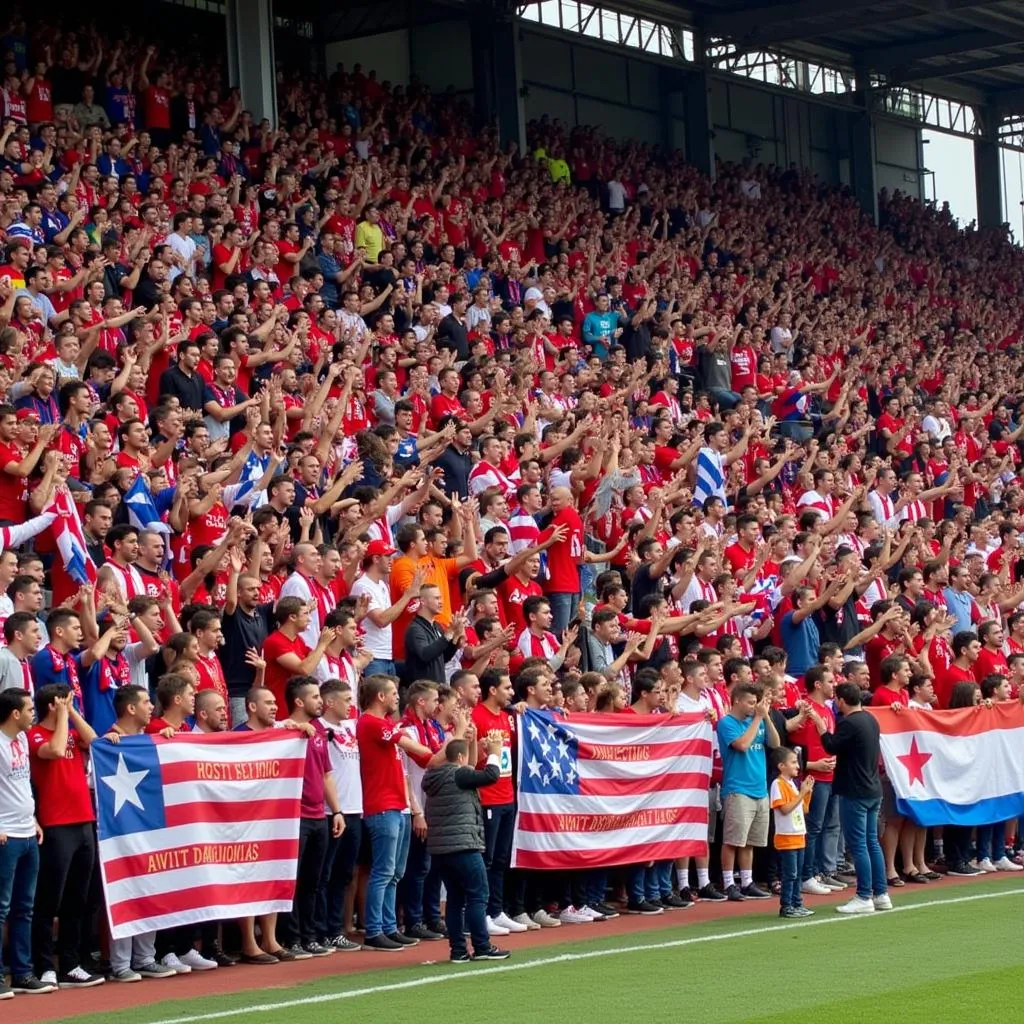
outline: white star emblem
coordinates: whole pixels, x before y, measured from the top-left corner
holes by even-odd
[[[531,777],[540,777],[540,773],[541,765],[534,756],[527,764]]]
[[[545,738],[540,747],[542,753],[545,758],[547,758],[551,749],[551,746]]]
[[[546,727],[547,732],[550,737],[554,737],[556,733],[556,729],[554,725],[549,723]]]
[[[115,775],[101,777],[101,781],[109,787],[114,793],[114,816],[118,814],[126,802],[130,803],[140,810],[144,810],[143,803],[137,792],[137,787],[148,774],[150,770],[128,771],[123,753],[119,753],[117,769]]]
[[[575,782],[576,774],[574,767],[570,767],[567,774],[566,779],[567,784],[571,785]]]
[[[550,784],[550,775],[546,773],[543,776],[542,781],[544,785]]]
[[[557,760],[551,764],[551,776],[557,776],[560,780],[562,777],[562,769],[560,764]]]
[[[561,760],[567,758],[568,754],[568,747],[564,740],[559,740],[557,747],[558,756]]]
[[[528,729],[531,739],[537,741],[540,735],[540,729],[534,720],[529,723]]]

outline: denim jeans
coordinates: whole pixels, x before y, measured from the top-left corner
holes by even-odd
[[[805,863],[805,847],[796,849],[780,849],[776,851],[781,883],[780,909],[800,907],[802,903],[801,888],[801,878],[806,874]]]
[[[315,928],[319,942],[342,935],[345,897],[346,889],[353,878],[362,834],[362,817],[358,814],[345,814],[345,830],[337,840],[330,836],[318,886],[315,916]]]
[[[717,403],[721,410],[726,410],[734,408],[742,399],[741,395],[729,389],[719,388],[709,388],[708,393],[713,402]]]
[[[977,857],[979,861],[988,858],[994,863],[1006,856],[1005,839],[1005,823],[999,823],[977,827]]]
[[[559,640],[571,620],[575,615],[581,596],[580,592],[571,593],[561,592],[553,592],[546,595],[550,604],[552,615],[552,621],[551,630]]]
[[[881,798],[865,799],[843,797],[840,806],[842,826],[850,854],[853,859],[856,876],[857,896],[866,899],[887,893],[887,883],[884,856],[878,839],[878,820]]]
[[[405,872],[399,886],[399,897],[403,907],[405,929],[419,923],[434,924],[441,920],[440,897],[440,878],[427,851],[426,842],[411,834]]]
[[[32,941],[32,919],[39,865],[39,846],[36,837],[8,839],[0,848],[0,934],[6,920],[8,927],[12,978],[19,978],[33,974]],[[2,950],[0,950],[0,977],[2,977]]]
[[[833,792],[832,800],[826,815],[823,835],[822,864],[824,872],[831,875],[837,871],[840,857],[844,850],[840,811],[842,798]]]
[[[363,672],[363,678],[368,677],[372,675],[381,674],[394,676],[398,674],[396,670],[396,661],[373,658],[367,665]]]
[[[585,904],[592,908],[598,903],[605,901],[607,893],[607,869],[594,869],[587,872],[585,876]]]
[[[803,861],[803,878],[807,880],[824,872],[825,825],[834,812],[836,799],[832,792],[832,783],[816,780],[806,817],[806,845]]]
[[[493,919],[500,915],[504,908],[504,877],[509,868],[514,834],[515,812],[515,804],[509,804],[484,807],[484,823],[485,845],[484,859],[487,871],[489,892],[487,914]]]
[[[487,876],[482,853],[475,850],[438,855],[434,859],[447,892],[447,900],[445,917],[452,956],[461,956],[467,952],[464,930],[470,931],[475,952],[481,952],[491,944],[486,924],[486,908],[488,897]]]
[[[228,702],[230,723],[231,729],[247,721],[248,715],[246,701],[245,697],[230,697]]]
[[[659,900],[672,894],[672,871],[674,862],[670,860],[656,862],[649,866],[640,865],[629,867],[627,877],[627,890],[630,901],[636,903]]]
[[[397,931],[396,899],[398,882],[404,874],[411,831],[411,817],[397,810],[389,810],[365,817],[363,822],[371,840],[371,866],[365,899],[366,939],[382,934],[391,934]]]

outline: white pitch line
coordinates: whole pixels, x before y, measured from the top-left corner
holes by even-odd
[[[517,963],[483,968],[474,970],[471,965],[456,972],[439,973],[394,983],[250,1006],[203,1014],[162,1019],[151,1024],[195,1024],[238,1016],[351,999],[454,981],[468,980],[551,965],[611,956],[677,948],[796,929],[801,929],[860,920],[875,920],[877,915],[837,915],[794,923],[773,925],[661,942],[561,954]],[[984,893],[947,899],[938,899],[894,907],[892,911],[877,912],[883,919],[891,914],[1024,894],[1023,888],[991,893]]]

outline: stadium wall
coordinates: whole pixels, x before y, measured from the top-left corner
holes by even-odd
[[[614,138],[632,139],[686,151],[686,125],[681,78],[690,73],[677,62],[548,29],[523,25],[520,30],[525,115],[528,121],[546,115],[572,125],[595,125]],[[745,81],[730,75],[711,74],[709,99],[715,151],[725,161],[741,161],[748,157],[757,162],[810,169],[828,184],[850,184],[850,121],[855,116],[843,99],[819,100]],[[452,88],[461,95],[473,94],[472,43],[469,22],[457,18],[327,45],[326,64],[329,71],[339,62],[377,69],[378,79],[406,84],[412,74],[437,92]],[[920,131],[910,124],[875,118],[875,171],[878,188],[900,189],[920,198],[923,184]]]

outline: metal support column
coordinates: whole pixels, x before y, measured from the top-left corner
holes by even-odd
[[[984,108],[979,113],[984,133],[974,141],[975,183],[979,227],[998,227],[1007,219],[1002,207],[1002,179],[999,143],[999,113],[991,108]]]
[[[252,112],[256,122],[266,117],[276,128],[277,120],[277,101],[274,41],[273,0],[226,0],[226,23],[228,66],[231,85],[240,85],[243,106]]]
[[[526,146],[526,123],[522,89],[521,57],[518,24],[514,18],[494,11],[482,11],[475,14],[471,22],[472,61],[475,111],[480,122],[497,125],[502,146],[514,141],[523,153]]]

